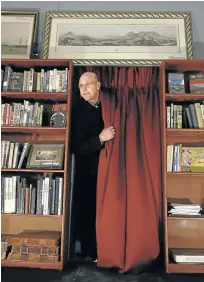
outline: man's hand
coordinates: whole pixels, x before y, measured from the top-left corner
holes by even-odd
[[[100,134],[99,137],[100,141],[103,142],[108,141],[114,138],[115,136],[115,128],[114,130],[113,126],[109,126],[111,127],[104,128]]]

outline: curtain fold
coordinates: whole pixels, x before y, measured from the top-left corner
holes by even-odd
[[[146,67],[92,67],[86,68],[82,67],[77,70],[79,75],[85,71],[94,71],[97,75],[102,85],[102,92],[100,96],[102,107],[102,113],[104,121],[106,127],[113,125],[117,131],[115,137],[112,141],[105,143],[105,149],[101,151],[98,171],[97,194],[97,215],[96,224],[98,259],[98,265],[102,267],[118,267],[126,271],[138,265],[147,263],[157,258],[159,251],[159,225],[162,213],[161,204],[161,173],[162,169],[161,158],[161,131],[160,104],[159,93],[157,85],[159,72],[158,68]]]

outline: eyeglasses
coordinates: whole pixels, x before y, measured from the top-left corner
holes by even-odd
[[[84,84],[80,84],[78,85],[79,89],[88,88],[93,84],[98,82],[96,82],[96,80],[95,82],[91,82]]]

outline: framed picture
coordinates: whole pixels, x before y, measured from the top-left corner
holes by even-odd
[[[189,59],[193,58],[192,43],[191,16],[188,12],[182,13],[150,12],[142,13],[100,13],[96,12],[86,13],[47,12],[45,18],[43,52],[43,58],[65,58],[73,59],[74,65],[159,65],[163,59]]]
[[[60,169],[63,167],[64,151],[64,144],[33,144],[30,151],[26,167],[29,168],[44,169],[42,168],[53,169]]]
[[[8,59],[12,58],[17,59],[29,59],[31,54],[32,42],[36,42],[37,36],[37,28],[39,11],[1,11],[1,57],[4,59]]]

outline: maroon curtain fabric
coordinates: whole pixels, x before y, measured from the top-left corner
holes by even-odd
[[[161,133],[160,104],[158,88],[156,84],[158,80],[158,69],[149,67],[148,68],[138,67],[140,68],[109,67],[93,68],[89,67],[86,71],[93,71],[97,73],[98,77],[102,84],[103,91],[100,97],[102,105],[102,112],[105,126],[113,125],[116,129],[116,135],[114,140],[106,143],[105,149],[101,151],[99,164],[97,192],[97,216],[96,225],[97,237],[98,265],[104,267],[118,267],[126,271],[137,265],[144,264],[149,262],[157,257],[159,253],[159,224],[162,212],[161,205]],[[81,67],[79,73],[81,73],[85,70]]]

